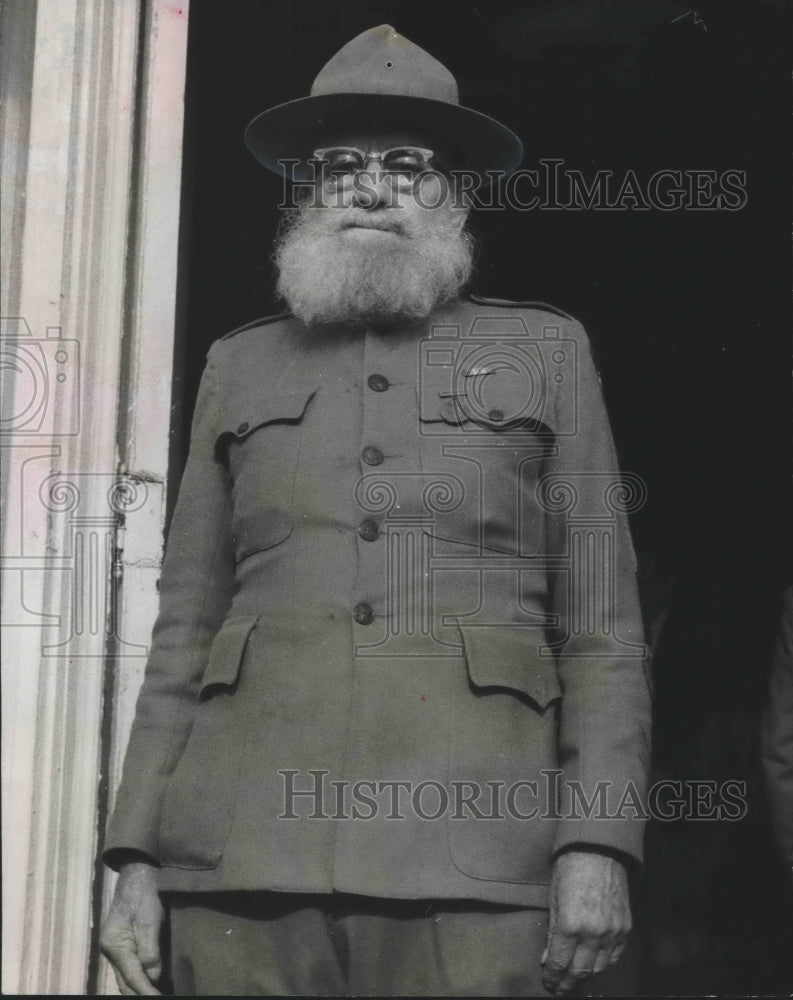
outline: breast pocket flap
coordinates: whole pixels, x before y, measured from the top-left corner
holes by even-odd
[[[317,392],[314,387],[286,392],[258,395],[252,392],[241,393],[230,400],[226,407],[216,442],[216,453],[223,454],[228,441],[242,442],[259,429],[272,424],[293,424],[301,421],[309,404]]]
[[[501,431],[553,435],[547,423],[528,412],[525,400],[513,398],[507,395],[494,395],[492,400],[486,407],[481,399],[471,394],[459,394],[425,402],[419,417],[423,424],[449,425],[482,431]]]
[[[457,426],[466,424],[470,422],[470,418],[461,405],[460,397],[452,394],[446,394],[442,396],[430,396],[422,399],[419,417],[423,424],[435,424]]]

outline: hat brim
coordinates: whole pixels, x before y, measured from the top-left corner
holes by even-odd
[[[279,160],[300,161],[288,169],[288,175],[302,181],[311,177],[311,169],[306,163],[318,142],[327,140],[328,134],[338,129],[343,130],[390,127],[438,135],[452,146],[460,158],[459,167],[483,175],[487,171],[499,171],[508,176],[518,168],[523,156],[523,147],[519,138],[508,128],[489,116],[466,107],[432,99],[396,95],[337,93],[293,100],[266,110],[255,117],[247,126],[244,138],[254,157],[267,169],[279,175],[287,173]]]

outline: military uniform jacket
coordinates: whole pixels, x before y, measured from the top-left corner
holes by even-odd
[[[104,856],[113,865],[122,847],[143,851],[159,863],[164,890],[341,891],[391,897],[475,899],[545,906],[552,854],[569,844],[600,844],[641,858],[642,827],[632,806],[643,793],[649,753],[649,694],[627,511],[641,500],[639,484],[618,474],[611,434],[585,332],[577,322],[557,311],[470,299],[454,301],[416,327],[314,334],[288,315],[242,328],[211,346],[195,412],[190,451],[167,544],[160,585],[161,605]]]

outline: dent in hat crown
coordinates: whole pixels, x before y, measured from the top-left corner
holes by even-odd
[[[446,67],[424,50],[401,35],[388,24],[366,30],[347,43],[329,60],[316,77],[311,89],[311,97],[342,93],[421,97],[459,105],[459,96],[456,80]]]

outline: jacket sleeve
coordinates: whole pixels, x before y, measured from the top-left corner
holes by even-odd
[[[777,636],[769,683],[768,696],[762,720],[761,748],[763,768],[775,839],[780,853],[789,866],[793,866],[793,587],[787,587],[784,594],[783,613]]]
[[[636,563],[626,511],[641,503],[643,486],[635,477],[621,479],[608,418],[586,334],[576,322],[568,328],[566,350],[573,349],[577,360],[575,378],[564,378],[556,393],[556,448],[544,480],[548,555],[557,558],[562,569],[551,572],[550,589],[551,610],[556,624],[552,633],[559,677],[563,692],[559,730],[560,810],[554,853],[572,845],[589,845],[626,854],[641,863],[642,856],[644,804],[650,756],[651,696],[636,575]]]
[[[153,629],[151,649],[138,701],[113,815],[109,826],[103,858],[110,867],[118,867],[126,850],[140,851],[158,862],[159,816],[167,784],[188,740],[198,703],[198,687],[207,662],[210,646],[227,612],[234,584],[234,564],[231,540],[231,500],[228,470],[215,458],[215,443],[218,433],[218,384],[217,345],[212,345],[200,386],[191,431],[189,454],[170,528],[160,580],[160,610]]]

